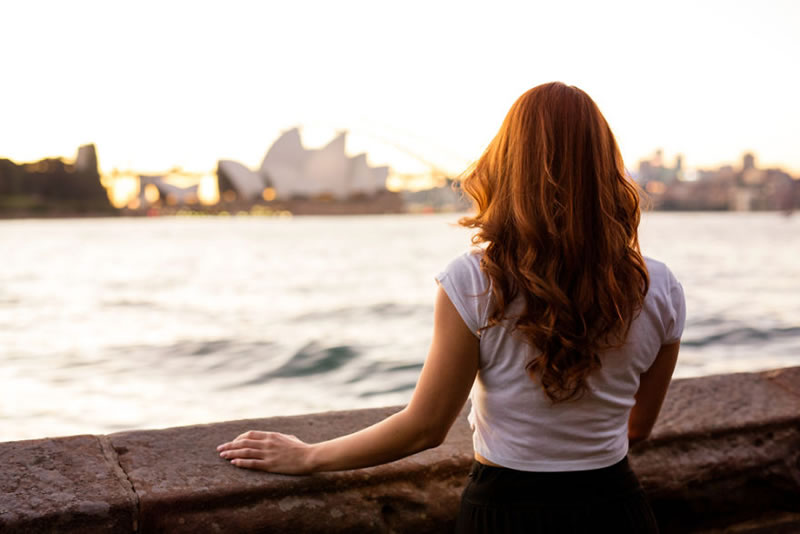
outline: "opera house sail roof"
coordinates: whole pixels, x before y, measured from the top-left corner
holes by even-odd
[[[168,204],[182,204],[193,203],[197,201],[198,195],[199,185],[197,184],[186,187],[181,187],[165,181],[166,176],[156,175],[139,175],[140,184],[139,201],[141,206],[145,206],[152,203],[152,199],[149,199],[147,193],[148,187],[154,187],[158,192],[157,198],[162,198],[166,200]]]
[[[240,200],[254,200],[262,194],[265,188],[272,188],[275,198],[285,200],[295,197],[310,198],[328,196],[344,199],[357,195],[371,196],[386,190],[386,182],[389,172],[388,166],[370,167],[365,153],[349,158],[345,151],[347,132],[341,132],[324,147],[317,149],[307,149],[303,147],[298,127],[283,133],[268,150],[259,169],[254,171],[235,161],[225,160],[218,161],[218,182],[221,195],[231,190]]]
[[[230,160],[219,160],[217,172],[220,192],[228,190],[233,190],[238,198],[244,200],[252,201],[261,195],[265,187],[264,181],[261,175],[251,170],[242,164],[238,162]]]

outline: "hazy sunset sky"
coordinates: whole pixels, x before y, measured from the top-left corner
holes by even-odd
[[[455,174],[483,151],[515,98],[534,85],[557,79],[583,88],[596,100],[616,134],[629,168],[661,146],[669,163],[680,152],[691,168],[739,162],[743,151],[754,150],[759,166],[780,165],[800,175],[800,1],[776,1],[434,2],[352,2],[52,1],[4,2],[1,8],[0,56],[3,76],[0,88],[0,155],[24,162],[57,155],[72,157],[79,144],[95,142],[103,170],[116,168],[155,172],[175,166],[198,172],[211,171],[219,158],[231,158],[255,167],[281,131],[296,125],[306,125],[304,139],[311,148],[325,142],[337,128],[351,130],[349,152],[369,151],[372,164],[412,166],[386,146],[399,146]]]

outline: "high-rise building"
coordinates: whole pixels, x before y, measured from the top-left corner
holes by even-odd
[[[753,154],[748,152],[744,154],[743,159],[743,170],[754,169],[755,167],[755,158]]]

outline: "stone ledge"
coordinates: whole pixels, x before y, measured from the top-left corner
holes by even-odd
[[[354,431],[374,423],[399,410],[387,408],[238,421],[151,431],[138,431],[113,434],[109,437],[139,497],[141,529],[145,532],[230,532],[260,530],[282,532],[381,532],[393,531],[441,532],[442,525],[452,521],[471,460],[471,436],[463,417],[442,446],[390,464],[371,468],[298,477],[263,473],[234,468],[216,453],[216,446],[249,429],[275,430],[292,434],[309,441],[321,441]]]
[[[110,447],[105,447],[98,436],[83,435],[61,438],[0,443],[0,532],[132,532],[136,527],[136,498],[125,474],[114,459],[108,456],[115,454]]]
[[[400,409],[399,407],[247,420],[156,430],[0,443],[0,531],[5,532],[372,532],[445,532],[451,529],[471,461],[471,435],[464,416],[459,418],[442,446],[390,464],[365,469],[297,477],[235,469],[216,455],[215,446],[248,429],[269,429],[293,434],[310,441],[327,439],[365,427]],[[759,373],[739,373],[673,381],[652,438],[630,450],[630,460],[653,504],[663,532],[787,532],[800,530],[800,366]]]
[[[664,532],[685,532],[688,524],[695,530],[710,529],[738,523],[769,522],[772,515],[800,512],[800,366],[757,373],[739,373],[673,381],[658,423],[650,439],[633,448],[630,455],[632,465],[648,495]],[[800,515],[794,515],[793,529],[800,532]]]

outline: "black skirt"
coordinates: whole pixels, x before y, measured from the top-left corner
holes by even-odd
[[[561,472],[528,472],[474,463],[470,475],[470,480],[463,493],[456,529],[457,534],[476,533],[577,533],[600,532],[629,533],[658,533],[657,523],[636,476],[630,468],[627,457],[614,465],[596,470]]]

